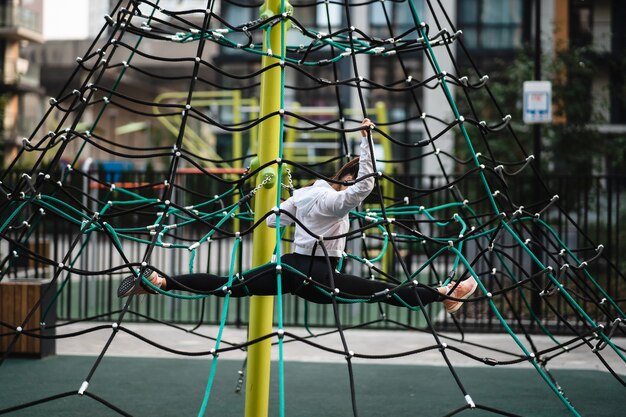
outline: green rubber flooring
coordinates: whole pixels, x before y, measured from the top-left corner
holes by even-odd
[[[201,405],[211,365],[211,360],[104,357],[92,379],[87,391],[132,416],[197,416]],[[466,405],[465,399],[448,369],[441,367],[355,363],[353,367],[358,417],[444,416]],[[476,368],[456,368],[459,378],[476,404],[517,415],[537,417],[574,416],[533,369],[525,369],[480,367]],[[57,394],[77,391],[95,362],[95,357],[55,356],[41,360],[23,359],[8,359],[0,368],[0,414],[9,408]],[[285,366],[285,416],[300,417],[353,416],[347,368],[346,364],[287,362]],[[596,371],[553,370],[553,374],[580,415],[598,417],[626,416],[626,389],[608,373]],[[243,416],[245,392],[234,393],[241,362],[219,359],[216,374],[205,416]],[[90,417],[122,415],[92,397],[72,395],[5,414],[17,417],[36,416]],[[278,366],[273,363],[269,416],[279,416],[278,397]],[[498,414],[481,409],[467,409],[457,414],[461,416],[493,416]]]

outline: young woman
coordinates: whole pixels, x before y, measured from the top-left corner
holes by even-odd
[[[398,285],[341,273],[334,270],[347,242],[345,236],[349,229],[348,213],[359,205],[372,191],[374,184],[372,159],[367,132],[375,126],[368,118],[362,121],[360,157],[352,160],[343,166],[333,178],[337,183],[318,180],[311,185],[296,190],[292,196],[281,204],[280,227],[295,223],[293,252],[282,256],[281,286],[284,294],[291,293],[316,303],[331,303],[333,296],[346,299],[362,299],[373,302],[383,302],[398,306],[408,305],[415,307],[442,300],[446,310],[452,314],[460,308],[464,300],[473,294],[477,286],[476,281],[471,277],[457,284],[453,282],[444,287],[432,288],[424,286]],[[244,275],[227,288],[229,278],[206,273],[198,273],[164,277],[149,269],[144,270],[144,274],[154,286],[166,291],[179,290],[223,296],[227,293],[234,297],[242,297],[252,295],[276,295],[278,291],[276,265],[268,265]],[[133,275],[123,280],[118,289],[118,296],[123,297],[135,293],[155,293],[152,289],[142,283],[138,286]],[[266,220],[268,226],[276,228],[277,216],[272,213]],[[356,179],[360,179],[352,185],[344,185]],[[399,301],[393,294],[404,302]]]

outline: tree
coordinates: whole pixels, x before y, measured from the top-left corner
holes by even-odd
[[[552,56],[543,56],[544,80],[552,81],[554,123],[541,125],[542,137],[542,147],[544,152],[542,172],[549,174],[588,176],[603,169],[607,158],[614,158],[623,145],[623,139],[616,140],[613,136],[599,131],[597,126],[608,103],[600,103],[592,97],[593,80],[598,73],[603,58],[586,47],[573,47],[558,51]],[[531,53],[526,50],[520,50],[512,61],[492,60],[489,75],[489,88],[503,111],[512,115],[511,123],[523,148],[530,154],[532,153],[532,131],[529,126],[522,123],[522,87],[524,81],[532,80],[533,61]],[[467,91],[470,101],[465,98],[465,94],[459,88],[457,93],[461,114],[472,114],[470,100],[480,119],[492,124],[500,122],[500,113],[484,89]],[[523,155],[511,142],[511,135],[505,131],[486,133],[488,144],[478,140],[474,145],[484,155],[493,154],[499,161],[513,161],[522,159]],[[463,150],[462,138],[457,137],[457,150]],[[479,138],[478,130],[474,127],[472,138]],[[626,68],[626,59],[620,59],[622,67]]]

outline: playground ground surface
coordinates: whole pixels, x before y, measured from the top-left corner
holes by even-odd
[[[211,369],[211,357],[181,357],[157,349],[121,331],[117,336],[91,379],[88,391],[134,416],[197,416],[200,408]],[[392,359],[353,359],[353,367],[358,415],[362,417],[386,416],[443,416],[465,405],[465,398],[437,349],[426,352]],[[80,337],[57,340],[57,355],[38,360],[11,358],[0,367],[0,409],[65,392],[77,391],[93,366],[111,331],[99,330]],[[285,416],[352,416],[348,368],[343,356],[318,350],[302,343],[286,343],[284,348]],[[475,403],[521,416],[573,416],[529,363],[510,366],[487,366],[449,349],[449,357],[463,385]],[[614,417],[623,415],[626,404],[625,388],[608,372],[597,357],[585,348],[556,357],[548,368],[582,416]],[[205,416],[244,416],[245,385],[240,394],[235,391],[245,352],[236,351],[220,354]],[[424,332],[351,330],[346,333],[347,346],[355,352],[367,354],[388,354],[434,345],[433,336]],[[113,416],[118,414],[88,396],[71,396],[9,413],[12,416]],[[161,325],[127,324],[128,328],[156,342],[187,351],[206,351],[214,347],[214,341]],[[444,342],[471,353],[506,360],[512,358],[503,352],[520,352],[508,334],[466,334],[466,343],[460,343],[450,333]],[[273,348],[269,416],[279,416],[278,348]],[[626,375],[626,364],[611,351],[604,349],[602,355],[618,374]],[[245,340],[245,329],[225,328],[223,346]],[[341,348],[339,336],[335,333],[311,340],[331,348]],[[81,323],[63,329],[63,333],[89,328],[103,323]],[[485,416],[497,415],[486,410],[464,410],[458,415]],[[204,326],[198,330],[203,334],[216,335],[216,327]],[[535,337],[537,347],[548,346],[547,338]],[[486,351],[470,343],[484,344],[498,350]],[[304,329],[285,329],[303,335]],[[614,341],[622,347],[625,340]]]

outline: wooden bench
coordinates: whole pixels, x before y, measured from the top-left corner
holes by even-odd
[[[20,326],[30,311],[42,297],[45,291],[52,285],[49,279],[12,279],[4,278],[0,283],[0,320],[15,327]],[[55,354],[55,340],[28,336],[20,335],[12,349],[10,354],[17,356],[43,357]],[[56,332],[48,327],[56,324],[56,307],[52,305],[45,318],[46,325],[40,332],[42,314],[48,307],[55,293],[55,287],[50,289],[29,320],[23,327],[26,331],[39,331],[42,336],[53,336]],[[0,337],[0,353],[5,353],[14,336],[14,332],[1,325],[0,334],[5,335]]]

